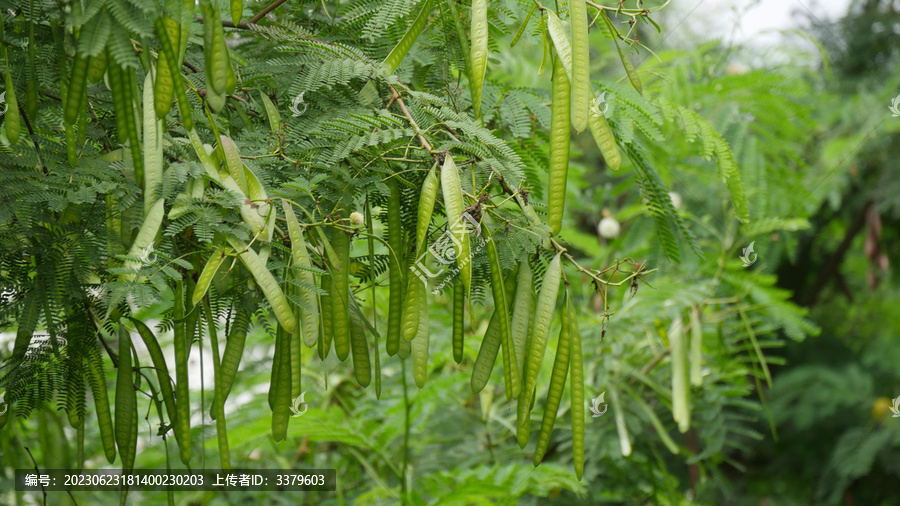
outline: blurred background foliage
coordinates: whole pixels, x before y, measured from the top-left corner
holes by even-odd
[[[627,160],[621,171],[610,172],[587,134],[574,139],[564,235],[582,266],[603,269],[626,257],[654,269],[636,289],[627,284],[599,293],[575,270],[567,273],[579,313],[588,397],[604,395],[609,411],[587,421],[585,480],[577,482],[571,470],[571,440],[567,423],[557,423],[545,461],[537,469],[515,442],[515,408],[503,398],[500,367],[483,393],[472,395],[468,378],[477,349],[474,338],[467,341],[466,358],[460,366],[451,358],[449,310],[432,311],[431,377],[423,389],[417,389],[399,359],[384,362],[382,398],[357,387],[348,368],[332,358],[322,363],[305,352],[303,386],[309,411],[291,420],[287,443],[276,445],[268,431],[269,413],[262,398],[268,388],[272,347],[264,329],[256,324],[227,410],[234,467],[313,467],[338,469],[337,493],[231,494],[178,493],[179,503],[396,504],[400,498],[404,445],[408,443],[410,472],[406,476],[413,503],[430,504],[892,504],[900,494],[900,423],[891,417],[890,399],[900,394],[900,286],[892,262],[900,258],[900,169],[897,165],[899,120],[887,108],[900,89],[900,12],[895,1],[855,1],[845,17],[831,24],[805,20],[815,47],[803,45],[793,61],[749,66],[761,56],[751,47],[726,46],[717,41],[631,56],[640,71],[647,101],[628,89],[619,59],[603,35],[595,32],[592,74],[609,94],[609,115],[620,137],[631,127],[650,139],[647,154],[704,254],[699,258],[683,246],[679,264],[667,259],[640,191],[637,172]],[[0,431],[5,491],[13,467],[30,467],[25,445],[44,468],[72,465],[71,431],[58,413],[42,409]],[[549,81],[538,77],[541,32],[529,29],[512,50],[508,43],[521,21],[510,14],[493,19],[498,29],[489,78],[494,90],[533,87],[549,98]],[[734,215],[703,140],[686,135],[685,120],[691,113],[707,120],[732,148],[748,195],[751,221],[742,225]],[[691,427],[682,434],[672,416],[672,364],[669,341],[672,331],[688,334],[700,326],[703,362],[690,393]],[[158,441],[153,414],[141,426],[137,469],[163,468],[175,444]],[[194,432],[205,432],[204,466],[217,466],[212,423],[197,413]],[[86,424],[85,468],[101,464],[102,452],[94,424]],[[596,224],[608,213],[623,228],[617,238],[599,237]],[[645,24],[638,32],[648,47],[664,41],[662,36]],[[80,494],[84,505],[115,502],[108,494]],[[134,500],[153,505],[164,500],[163,494],[133,493]],[[739,258],[752,242],[757,261],[745,268]],[[376,299],[375,316],[384,322],[388,302]],[[469,335],[482,335],[487,322],[482,313]],[[568,396],[564,394],[559,417],[568,420]],[[694,307],[699,320],[677,324]],[[1,491],[0,502],[22,501],[20,497]],[[538,384],[547,384],[550,368],[545,366]],[[163,306],[146,308],[147,317],[161,312]],[[447,307],[447,297],[437,297],[432,304]],[[557,344],[549,342],[547,364]],[[417,79],[411,65],[405,77]],[[534,405],[540,416],[543,398]]]

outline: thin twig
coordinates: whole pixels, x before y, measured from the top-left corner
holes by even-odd
[[[225,27],[243,29],[250,29],[250,26],[255,24],[267,14],[288,0],[276,0],[257,14],[257,15],[247,21],[242,21],[236,25],[230,20],[222,20],[222,25]]]
[[[32,461],[34,465],[34,469],[37,474],[40,474],[40,471],[32,454],[27,446],[24,446],[25,449]],[[43,504],[46,505],[47,497],[47,493],[42,482],[41,485],[43,496]]]
[[[618,270],[619,265],[631,259],[625,259],[602,271],[595,272],[580,265],[567,250],[567,249],[551,237],[551,244],[557,252],[562,253],[571,264],[580,272],[586,275],[596,282],[611,286],[620,286],[627,282],[633,278],[656,271],[658,269],[646,270],[639,268],[631,273],[623,280],[616,282],[612,282],[608,279],[601,278],[600,275],[612,269]],[[521,190],[513,190],[507,183],[500,173],[495,172],[496,179],[505,193],[515,198],[515,202],[524,210],[523,203],[520,199]],[[528,217],[528,212],[524,214]]]
[[[199,73],[199,70],[193,65],[186,60],[183,60],[183,66],[187,67],[195,73]]]
[[[409,112],[398,91],[391,85],[389,85],[392,93],[392,100],[396,101],[407,119],[416,131],[416,133],[424,148],[431,152],[433,149],[431,145],[421,133],[419,126]]]
[[[20,116],[23,120],[31,138],[40,164],[42,171],[44,175],[48,175],[49,172],[43,162],[40,148],[36,139],[35,133],[30,122],[23,105],[19,103]]]

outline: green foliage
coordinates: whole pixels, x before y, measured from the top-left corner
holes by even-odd
[[[720,483],[722,462],[733,465],[762,434],[752,423],[767,413],[762,381],[770,382],[782,333],[797,341],[819,331],[768,274],[744,270],[734,256],[738,240],[806,226],[805,214],[783,203],[803,178],[787,174],[788,185],[761,196],[759,181],[802,166],[799,144],[773,141],[771,132],[794,137],[809,119],[802,78],[756,73],[738,77],[689,71],[717,47],[670,55],[643,76],[642,94],[624,86],[601,84],[613,106],[608,120],[627,159],[618,175],[584,170],[598,154],[574,138],[569,202],[573,213],[557,236],[543,222],[550,115],[547,87],[485,80],[481,119],[474,119],[466,61],[469,41],[454,10],[465,6],[408,1],[290,2],[242,31],[228,29],[232,93],[215,94],[223,86],[203,70],[225,56],[196,43],[204,26],[187,11],[176,20],[184,63],[173,75],[177,103],[160,122],[162,162],[139,170],[157,119],[136,83],[159,83],[157,60],[165,55],[153,26],[172,3],[94,0],[17,15],[29,2],[0,2],[9,34],[2,44],[24,48],[22,33],[34,28],[38,53],[57,63],[35,73],[42,98],[17,143],[0,135],[0,326],[16,332],[12,353],[0,366],[0,384],[15,412],[0,439],[3,444],[27,439],[28,414],[41,413],[40,430],[62,432],[62,418],[44,415],[55,400],[83,439],[74,465],[85,465],[102,452],[94,415],[84,395],[88,382],[95,393],[110,386],[77,373],[87,363],[118,367],[114,337],[130,330],[127,316],[148,323],[172,363],[179,408],[171,414],[154,395],[161,379],[141,350],[135,350],[139,413],[156,412],[158,431],[142,432],[136,468],[174,468],[167,443],[174,440],[183,465],[210,467],[253,459],[261,436],[272,427],[259,391],[284,392],[287,377],[317,401],[304,416],[290,419],[287,441],[259,450],[283,467],[316,466],[340,468],[338,495],[362,503],[430,502],[466,504],[534,497],[562,502],[588,497],[630,502],[677,502],[686,463]],[[515,407],[504,396],[501,370],[477,397],[459,372],[469,373],[494,303],[490,284],[525,260],[532,266],[538,291],[549,259],[565,251],[565,285],[578,310],[590,395],[613,389],[628,400],[621,415],[632,435],[659,430],[658,438],[635,437],[632,461],[620,455],[610,414],[588,432],[584,483],[572,475],[571,438],[559,423],[537,471],[515,443]],[[457,162],[465,207],[497,243],[498,261],[491,266],[484,247],[474,249],[463,362],[450,361],[448,289],[427,297],[431,336],[425,383],[413,394],[402,351],[390,358],[380,350],[388,308],[387,184],[394,177],[400,189],[401,274],[415,283],[413,264],[440,269],[440,259],[414,245],[421,187],[427,173],[449,155]],[[701,345],[690,361],[703,363],[703,384],[689,389],[692,431],[682,437],[670,417],[675,396],[667,331],[693,309],[701,314]],[[210,384],[186,385],[191,347],[202,363],[210,333],[241,363],[236,379],[214,372],[214,387],[233,386],[213,439],[206,430]],[[96,57],[105,50],[116,79],[90,83],[76,123],[64,122],[61,104],[75,57]],[[359,362],[341,362],[329,351],[342,345],[334,328],[346,318],[358,322],[366,356],[375,353],[376,394],[350,379]],[[269,351],[302,308],[323,320],[315,352],[300,346]],[[500,48],[531,5],[491,5],[488,17],[491,57],[509,58]],[[392,75],[380,63],[398,44],[421,5],[432,5],[428,24]],[[626,232],[621,239],[599,240],[593,235],[599,209],[613,204]],[[427,230],[427,245],[439,243],[458,221],[440,199]],[[226,252],[201,304],[192,305],[195,284],[216,251]],[[295,210],[308,250],[301,253],[289,238],[280,200]],[[550,368],[541,367],[532,422],[541,419]],[[17,84],[28,79],[25,51],[9,52]],[[31,351],[40,335],[67,338],[65,348]],[[159,231],[152,224],[148,194],[165,200]],[[668,192],[674,187],[689,193],[688,208],[677,208]],[[607,486],[602,477],[633,478],[633,482]],[[354,214],[371,207],[371,228]],[[349,289],[345,314],[333,300]],[[316,284],[297,279],[298,270],[314,273]],[[52,460],[50,443],[39,454],[42,465]],[[557,417],[572,416],[565,395]],[[294,265],[299,254],[309,255],[311,267]],[[199,407],[201,424],[182,416]],[[778,83],[785,88],[777,99],[766,92]],[[161,174],[161,189],[147,176],[152,169]],[[349,258],[334,252],[350,241]],[[338,285],[345,267],[350,287]],[[659,445],[676,451],[662,458]],[[556,322],[548,349],[555,350]],[[200,313],[206,302],[215,318]]]

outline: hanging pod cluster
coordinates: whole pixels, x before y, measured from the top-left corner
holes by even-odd
[[[225,106],[226,96],[234,93],[236,86],[236,78],[230,60],[229,51],[226,44],[224,30],[217,2],[209,0],[201,0],[199,4],[203,18],[203,46],[205,63],[206,83],[206,102],[212,111],[218,113]],[[236,6],[232,5],[232,16],[236,10]]]
[[[317,223],[305,210],[286,199],[276,206],[252,167],[245,164],[235,141],[220,132],[210,116],[211,144],[205,144],[194,122],[181,67],[196,6],[192,0],[167,0],[153,27],[158,43],[155,61],[149,46],[143,53],[145,74],[142,90],[136,84],[138,62],[116,57],[114,18],[103,8],[81,28],[76,55],[62,94],[69,162],[75,164],[89,84],[105,80],[112,94],[119,139],[129,147],[136,180],[143,189],[142,221],[133,239],[114,202],[110,202],[110,222],[120,237],[127,237],[119,279],[123,282],[143,282],[161,268],[146,260],[154,250],[166,219],[177,220],[212,185],[232,194],[246,236],[218,233],[206,250],[190,259],[197,276],[176,280],[173,293],[174,372],[172,376],[154,330],[132,317],[118,321],[119,348],[114,411],[111,415],[100,355],[85,357],[86,372],[95,400],[104,452],[111,462],[118,451],[125,469],[133,468],[136,451],[136,372],[129,329],[133,327],[151,356],[160,395],[184,465],[192,459],[191,400],[188,359],[199,318],[205,319],[212,349],[215,384],[210,416],[215,419],[221,466],[230,467],[224,407],[239,369],[250,320],[241,314],[231,322],[221,351],[211,297],[239,261],[266,300],[277,322],[269,399],[274,440],[286,439],[292,404],[301,394],[301,348],[315,348],[323,360],[333,347],[338,360],[351,359],[357,384],[366,388],[374,373],[377,392],[381,381],[378,348],[372,361],[368,332],[378,338],[358,306],[350,284],[352,229],[343,223],[352,208],[352,194],[340,195],[331,219]],[[465,224],[470,217],[459,168],[449,152],[426,174],[420,190],[414,235],[407,240],[401,217],[401,194],[397,176],[387,177],[386,228],[387,233],[389,306],[385,345],[388,356],[411,357],[413,379],[422,389],[429,369],[429,310],[426,282],[412,272],[414,257],[428,251],[429,230],[439,193],[446,215],[446,227],[457,257],[451,293],[453,358],[460,364],[465,358],[465,308],[472,293],[473,233]],[[491,217],[478,218],[477,236],[484,241],[494,308],[474,365],[470,384],[476,394],[485,388],[501,350],[506,398],[517,402],[516,436],[524,448],[532,430],[531,415],[562,280],[561,253],[549,262],[538,294],[534,292],[535,275],[529,262],[519,260],[513,270],[504,271]],[[572,44],[556,14],[548,12],[548,31],[555,45],[548,218],[553,234],[560,231],[565,196],[571,123],[578,133],[590,126],[610,166],[618,152],[608,124],[591,106],[585,1],[571,0]],[[584,455],[584,401],[581,344],[568,294],[560,311],[562,324],[534,456],[537,465],[546,450],[567,380],[571,382],[573,446],[577,475],[581,477]],[[217,2],[201,0],[206,104],[213,113],[221,110],[237,86]],[[163,193],[165,123],[173,106],[205,174],[188,180],[166,214]],[[475,115],[480,118],[488,54],[487,0],[473,0],[467,70]],[[426,0],[405,35],[384,61],[385,71],[394,72],[426,25],[433,4]],[[280,273],[269,268],[280,207],[290,246]],[[262,98],[274,132],[281,124],[275,105],[263,94]],[[7,114],[4,127],[11,142],[18,133],[17,118]],[[239,24],[244,5],[239,1],[230,2],[232,21]],[[7,68],[7,103],[18,112]],[[59,65],[65,70],[67,59],[58,42]],[[298,219],[297,209],[311,218],[305,225]]]
[[[530,416],[537,390],[537,380],[549,339],[550,325],[556,310],[562,273],[561,252],[551,260],[544,275],[540,292],[535,296],[533,271],[527,261],[522,261],[510,272],[503,271],[497,246],[488,218],[484,218],[479,230],[483,237],[490,270],[490,282],[495,308],[481,343],[472,371],[471,384],[473,392],[480,393],[487,384],[501,349],[506,397],[517,401],[517,437],[522,448],[526,445],[531,427]],[[469,292],[467,267],[471,267],[469,235],[462,226],[458,228],[464,234],[459,236],[453,226],[467,209],[463,202],[459,171],[451,155],[446,153],[439,178],[432,167],[422,185],[417,216],[416,239],[416,253],[426,251],[429,226],[439,188],[443,195],[448,229],[456,245],[458,277],[452,291],[452,342],[454,357],[459,363],[463,356],[463,308]],[[545,409],[534,457],[535,465],[541,461],[553,427],[566,379],[571,378],[573,446],[576,471],[580,479],[583,469],[584,398],[581,344],[571,303],[567,296],[561,311],[563,323]],[[400,342],[392,346],[389,333],[388,354],[399,350],[403,357],[401,343],[410,342],[413,359],[413,375],[418,386],[423,387],[426,373],[429,338],[427,323],[428,314],[425,282],[414,275],[408,277],[404,299]]]
[[[548,223],[553,234],[558,234],[561,227],[565,204],[569,155],[570,134],[569,119],[577,134],[589,127],[602,155],[611,169],[618,170],[622,161],[614,135],[606,119],[593,98],[590,82],[590,67],[587,12],[584,0],[569,1],[569,19],[571,30],[571,41],[561,20],[552,10],[547,10],[547,28],[545,33],[548,33],[556,51],[553,64],[548,205]]]
[[[490,376],[499,350],[503,348],[504,374],[507,398],[516,398],[517,408],[516,437],[522,449],[527,445],[531,429],[531,413],[537,393],[537,381],[549,339],[550,327],[556,309],[562,275],[561,254],[557,254],[550,262],[545,272],[539,293],[535,296],[533,271],[527,261],[523,261],[503,279],[495,279],[492,257],[492,288],[496,305],[474,364],[471,384],[473,392],[478,393],[485,387]],[[567,293],[561,311],[561,328],[544,411],[533,459],[536,466],[540,463],[546,450],[556,418],[567,377],[570,378],[573,449],[576,473],[580,480],[583,471],[584,451],[584,383],[580,336],[577,327],[571,302]],[[489,257],[494,256],[488,248]]]

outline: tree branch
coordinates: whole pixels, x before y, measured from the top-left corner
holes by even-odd
[[[839,270],[841,264],[853,240],[856,236],[864,227],[866,214],[872,203],[867,201],[857,213],[852,222],[847,226],[844,238],[832,254],[825,261],[816,276],[812,286],[800,304],[806,306],[810,306],[816,302],[819,294],[829,280],[835,277]]]
[[[389,85],[392,95],[392,101],[396,101],[407,119],[416,131],[416,133],[424,148],[431,152],[433,149],[431,145],[424,136],[420,133],[420,129],[414,119],[409,112],[398,91],[391,85]]]
[[[241,22],[236,25],[230,20],[223,20],[221,24],[225,27],[241,29],[250,29],[251,25],[255,24],[267,14],[279,6],[285,3],[288,0],[275,0],[274,2],[265,8],[252,18],[250,20]],[[201,23],[202,19],[200,19]]]

